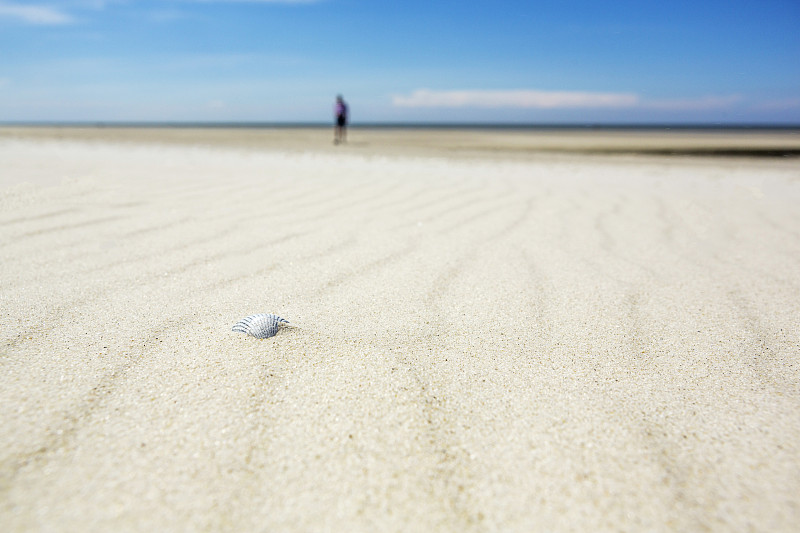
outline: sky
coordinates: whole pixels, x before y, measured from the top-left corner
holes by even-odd
[[[539,1],[497,0],[0,0],[0,122],[138,122],[331,122],[334,97],[341,93],[348,103],[352,122],[579,124],[800,124],[800,0],[543,0]]]

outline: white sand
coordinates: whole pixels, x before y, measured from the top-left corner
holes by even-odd
[[[4,531],[217,531],[798,531],[800,506],[800,164],[791,161],[564,157],[523,161],[323,152],[272,152],[248,148],[4,138],[0,143],[0,527]],[[229,331],[235,320],[256,312],[275,312],[302,326],[264,341]]]

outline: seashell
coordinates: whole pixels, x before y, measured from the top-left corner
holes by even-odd
[[[245,333],[258,338],[268,338],[276,335],[281,325],[290,325],[288,321],[274,314],[266,313],[247,316],[242,319],[233,326],[232,331]]]

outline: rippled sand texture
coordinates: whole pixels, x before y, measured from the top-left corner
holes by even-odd
[[[729,530],[796,531],[800,516],[800,166],[792,162],[579,158],[522,162],[324,153],[274,153],[249,149],[5,139],[0,145],[0,317],[0,522],[4,531],[174,530],[285,531],[666,531]],[[300,327],[262,341],[230,330],[237,319],[259,312],[276,312]]]

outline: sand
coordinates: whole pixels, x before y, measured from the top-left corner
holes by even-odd
[[[201,147],[225,147],[278,150],[291,153],[312,151],[339,155],[343,153],[468,158],[493,158],[530,160],[532,156],[563,154],[629,154],[706,156],[715,155],[738,157],[758,156],[783,157],[800,157],[800,129],[770,130],[745,129],[735,130],[710,129],[706,130],[634,130],[548,129],[544,130],[484,129],[428,129],[357,127],[351,129],[347,146],[333,146],[331,128],[258,128],[80,127],[0,127],[0,139],[112,141],[119,143],[154,143],[186,145]]]
[[[4,531],[797,531],[800,515],[800,168],[798,160],[532,154],[506,158],[513,147],[466,154],[383,131],[383,141],[353,132],[351,146],[332,148],[329,132],[281,133],[281,141],[189,137],[178,141],[142,134],[129,138],[49,130],[51,135],[7,130],[0,138],[0,519]],[[299,326],[262,341],[229,330],[238,319],[258,312],[276,312]]]

